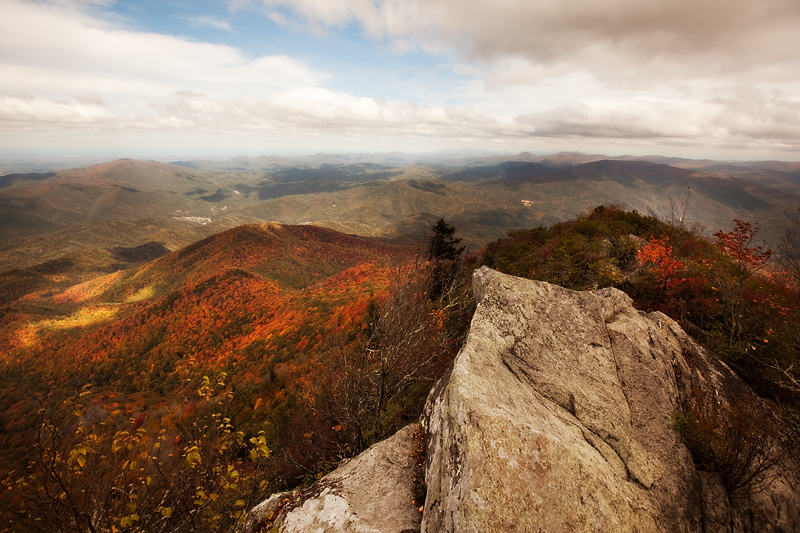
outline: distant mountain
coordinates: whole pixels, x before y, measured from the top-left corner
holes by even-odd
[[[122,160],[81,169],[63,170],[37,179],[7,178],[9,186],[0,190],[0,269],[31,267],[65,257],[77,265],[86,263],[79,255],[92,255],[93,273],[123,265],[108,251],[116,246],[134,247],[157,241],[171,251],[208,235],[240,224],[273,221],[290,224],[314,223],[347,233],[380,236],[408,243],[429,230],[430,221],[443,217],[455,225],[473,250],[513,229],[550,224],[573,217],[600,204],[615,203],[673,220],[685,214],[687,223],[700,223],[711,231],[730,228],[735,217],[761,223],[764,237],[774,246],[786,222],[783,212],[794,209],[800,196],[800,164],[771,162],[758,163],[720,163],[654,156],[609,158],[572,152],[540,156],[525,152],[511,156],[497,155],[452,159],[445,165],[389,163],[384,154],[372,163],[362,154],[300,158],[238,158],[226,161],[190,161],[179,165]]]
[[[646,213],[652,212],[668,220],[676,221],[683,216],[687,224],[698,223],[713,231],[730,228],[736,218],[762,223],[764,237],[771,243],[776,243],[785,222],[783,213],[800,203],[799,196],[739,178],[723,177],[649,162],[602,160],[575,166],[552,167],[540,163],[508,162],[490,167],[477,167],[451,172],[438,179],[373,182],[339,191],[309,195],[293,195],[269,200],[245,209],[241,213],[250,217],[289,223],[313,223],[351,233],[397,237],[414,226],[419,231],[427,231],[426,221],[442,215],[457,227],[473,250],[490,240],[503,236],[508,229],[546,225],[571,218],[600,204],[616,203]]]
[[[9,174],[0,176],[0,189],[6,188],[10,186],[15,182],[30,181],[42,181],[57,175],[53,172],[46,172],[44,173],[27,173]]]

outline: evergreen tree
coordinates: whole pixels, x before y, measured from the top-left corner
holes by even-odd
[[[447,224],[443,218],[440,218],[437,223],[431,226],[434,233],[431,238],[429,250],[429,260],[434,262],[449,261],[454,261],[460,258],[466,247],[456,247],[463,239],[454,237],[455,228]]]
[[[463,240],[454,236],[456,229],[448,224],[441,217],[436,224],[430,227],[434,232],[431,237],[429,249],[429,260],[432,266],[432,283],[430,295],[430,300],[435,300],[443,296],[456,278],[459,270],[459,261],[465,248],[456,246]]]

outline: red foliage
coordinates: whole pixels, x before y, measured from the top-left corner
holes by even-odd
[[[676,274],[680,269],[684,268],[684,263],[676,258],[672,246],[670,245],[668,236],[665,235],[658,238],[653,238],[640,248],[637,254],[637,259],[641,267],[648,264],[651,265],[651,269],[660,281],[665,282]]]
[[[737,261],[740,268],[750,272],[755,272],[761,269],[774,252],[770,249],[763,250],[763,246],[751,246],[759,231],[758,225],[754,227],[750,223],[735,219],[734,221],[736,225],[733,230],[727,233],[720,231],[713,234],[718,240],[718,244],[722,251]]]
[[[18,458],[24,454],[25,440],[36,434],[30,423],[38,409],[29,392],[67,392],[91,383],[97,405],[112,413],[127,404],[132,415],[147,411],[144,405],[159,406],[160,415],[137,418],[133,423],[150,431],[193,412],[198,378],[225,370],[243,408],[236,412],[237,425],[250,424],[257,404],[262,424],[280,404],[296,408],[295,402],[304,402],[310,366],[325,347],[321,340],[336,336],[344,347],[360,342],[369,302],[383,294],[388,286],[388,258],[405,256],[407,249],[318,228],[261,225],[247,226],[219,234],[138,268],[63,292],[50,306],[69,317],[81,303],[88,310],[94,302],[116,302],[107,320],[53,327],[39,317],[11,313],[0,328],[0,360],[14,380],[0,378],[0,425],[9,432],[0,447],[0,470],[14,462],[3,459],[13,441]],[[137,300],[130,298],[146,288],[151,296]]]

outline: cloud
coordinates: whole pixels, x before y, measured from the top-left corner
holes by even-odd
[[[720,98],[708,100],[664,99],[615,100],[601,99],[589,99],[540,112],[520,115],[514,120],[533,128],[532,136],[538,137],[567,139],[571,138],[618,139],[630,141],[667,141],[671,143],[750,146],[767,145],[783,149],[800,149],[800,98],[779,97],[774,99],[762,94],[748,101],[746,106],[740,98]]]
[[[112,125],[118,123],[118,117],[97,105],[76,100],[72,101],[58,101],[32,97],[23,95],[0,97],[0,125],[5,129],[38,130],[44,125],[48,128],[84,126],[97,127]]]
[[[282,26],[286,25],[286,20],[284,16],[277,12],[274,12],[269,15],[270,19],[277,24]]]
[[[212,27],[217,29],[230,30],[231,28],[230,23],[226,21],[221,20],[210,17],[193,17],[186,20],[188,20],[196,25],[203,26],[207,26]]]
[[[493,116],[480,106],[430,106],[354,96],[317,87],[297,87],[263,98],[218,99],[200,92],[180,91],[172,94],[168,101],[154,102],[149,113],[112,114],[100,106],[78,101],[56,101],[20,96],[0,99],[0,123],[28,129],[78,125],[94,131],[169,131],[177,133],[227,133],[312,139],[322,136],[370,139],[425,139],[449,142],[555,141],[568,142],[623,142],[630,146],[654,144],[759,147],[781,150],[800,150],[800,99],[784,97],[775,99],[766,94],[752,100],[749,106],[741,106],[739,99],[694,100],[641,98],[633,101],[621,99],[588,99],[538,112],[499,117]]]
[[[672,79],[730,76],[753,72],[780,79],[798,71],[800,56],[794,51],[800,19],[800,4],[795,0],[650,0],[644,2],[640,0],[508,0],[501,2],[471,0],[262,0],[268,6],[285,6],[311,21],[331,26],[341,26],[353,21],[359,22],[370,36],[413,44],[419,48],[444,47],[458,50],[465,58],[490,62],[515,58],[539,69],[561,70],[563,65],[587,69],[597,77],[612,82],[624,72],[627,84],[646,75]]]
[[[93,105],[91,104],[104,106],[106,103],[100,96],[95,93],[90,94],[80,95],[74,95],[73,99],[77,102],[82,104]]]
[[[217,128],[244,129],[255,132],[300,136],[316,136],[320,134],[379,136],[462,136],[479,124],[490,125],[495,122],[483,109],[472,107],[460,107],[420,106],[406,102],[390,102],[380,99],[357,97],[316,87],[302,87],[285,91],[265,99],[249,98],[232,101],[216,101],[203,94],[184,92],[176,93],[171,101],[158,107],[160,116],[178,122],[191,123],[193,128]]]
[[[138,102],[143,98],[157,98],[185,88],[202,87],[219,95],[248,94],[318,83],[324,76],[309,69],[301,62],[285,56],[267,56],[249,59],[234,47],[190,41],[168,35],[133,32],[113,27],[106,22],[77,11],[54,6],[9,0],[0,1],[4,16],[0,18],[0,86],[8,92],[21,91],[40,95],[96,93]]]
[[[447,63],[456,76],[443,85],[425,85],[414,101],[366,97],[359,78],[344,80],[343,74],[321,72],[286,54],[250,57],[232,46],[189,41],[175,36],[130,31],[113,20],[102,19],[72,2],[51,3],[0,0],[0,132],[170,132],[183,136],[205,133],[313,140],[323,136],[363,141],[417,139],[433,142],[565,144],[610,142],[628,146],[652,145],[766,147],[800,151],[800,59],[787,42],[790,30],[798,27],[796,0],[765,0],[758,2],[708,0],[700,5],[684,0],[521,1],[433,0],[260,0],[264,16],[291,28],[331,28],[359,24],[369,37],[381,40],[399,55],[412,51],[447,52],[438,64]],[[194,21],[212,26],[218,21],[197,17]],[[422,79],[442,81],[433,74]],[[242,8],[238,0],[230,8]]]

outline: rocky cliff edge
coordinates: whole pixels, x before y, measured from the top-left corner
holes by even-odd
[[[689,532],[800,531],[800,485],[795,454],[777,439],[767,451],[782,459],[748,485],[732,490],[732,482],[711,465],[699,470],[675,423],[690,405],[724,414],[729,407],[745,402],[757,418],[764,404],[722,363],[697,345],[674,321],[660,313],[645,314],[633,308],[629,296],[613,288],[579,293],[545,283],[506,276],[483,266],[473,277],[478,305],[467,340],[450,371],[430,393],[423,417],[427,447],[426,472],[427,494],[421,526],[422,533],[555,532]],[[360,531],[395,533],[417,529],[416,509],[410,509],[411,471],[404,456],[413,448],[408,427],[385,444],[381,443],[322,480],[318,493],[279,521],[281,532]],[[401,465],[395,478],[384,475],[389,464]],[[404,489],[392,492],[382,485],[386,479]],[[342,491],[342,479],[358,480]]]
[[[451,371],[430,394],[425,412],[428,451],[426,480],[428,491],[422,529],[424,533],[510,531],[641,531],[689,532],[734,531],[800,531],[800,502],[795,464],[781,464],[764,474],[770,478],[755,491],[740,490],[729,495],[718,473],[698,471],[675,426],[676,416],[700,390],[720,402],[751,393],[730,369],[699,347],[676,323],[661,313],[644,314],[633,308],[629,296],[613,288],[579,293],[541,282],[511,277],[484,267],[474,273],[474,290],[479,303],[468,338]]]

